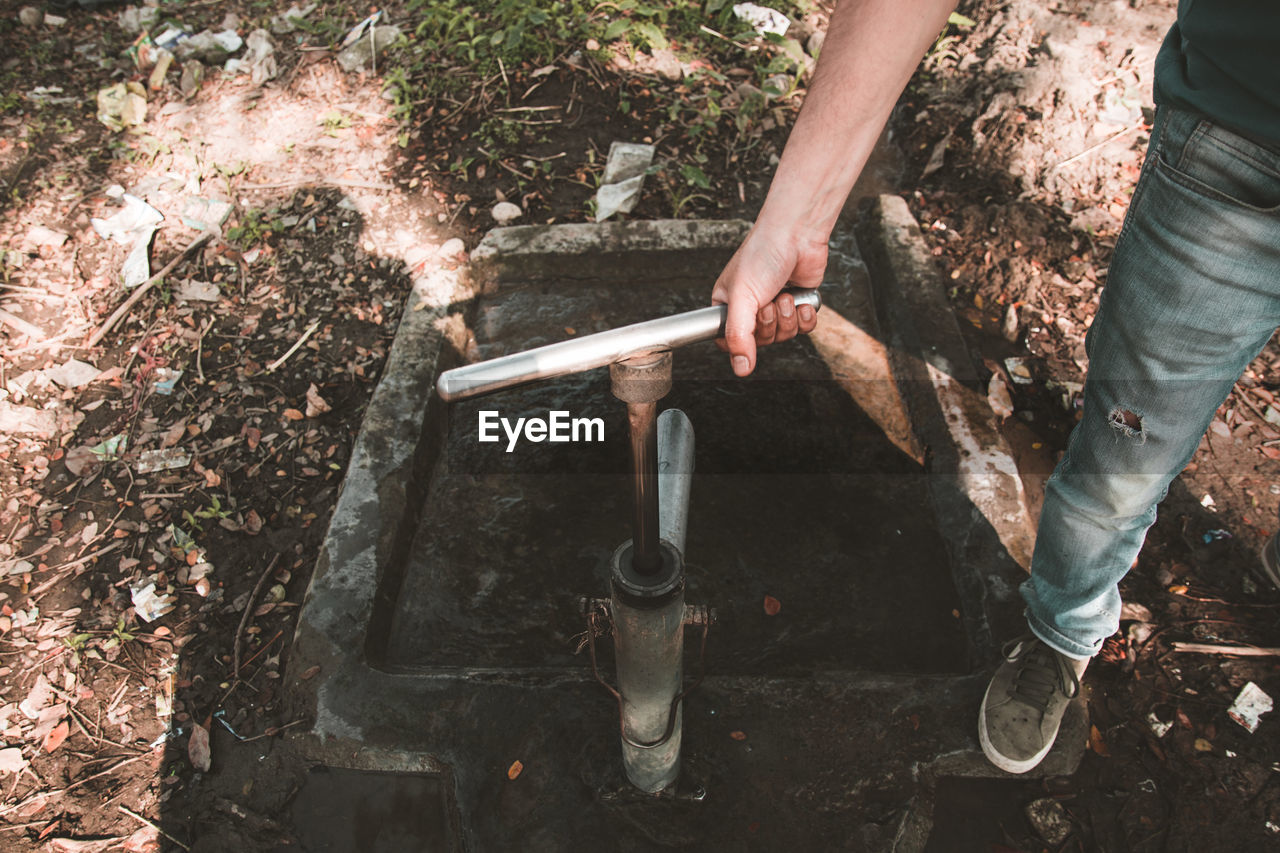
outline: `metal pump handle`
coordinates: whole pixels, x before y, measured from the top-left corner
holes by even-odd
[[[447,402],[459,401],[538,380],[564,376],[615,363],[645,352],[668,350],[723,336],[727,313],[727,306],[717,305],[626,326],[556,343],[445,371],[438,376],[437,389],[440,397]],[[816,312],[821,306],[821,299],[816,289],[787,288],[784,292],[791,294],[797,306],[810,305]]]

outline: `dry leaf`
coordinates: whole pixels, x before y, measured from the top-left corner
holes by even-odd
[[[122,849],[127,853],[159,853],[162,849],[158,830],[148,825],[140,828],[124,841]]]
[[[522,773],[524,765],[520,760],[517,760],[512,763],[507,772],[508,780],[514,780]]]
[[[287,408],[281,413],[285,418],[291,421],[298,421],[303,419],[304,417],[303,413],[296,409],[292,408]]]
[[[261,431],[257,428],[246,424],[242,429],[242,433],[250,450],[255,450],[261,441]]]
[[[763,602],[764,613],[768,616],[775,616],[780,612],[781,604],[779,600],[771,596],[765,595]]]
[[[51,753],[59,747],[66,739],[70,733],[69,724],[66,720],[64,720],[53,728],[44,738],[42,744],[42,749],[47,753]]]
[[[193,767],[199,772],[208,772],[211,767],[211,754],[208,728],[197,723],[193,723],[188,748],[188,756]]]
[[[8,747],[10,748],[0,749],[0,774],[7,774],[20,772],[26,766],[26,762],[22,755],[22,751],[20,747]]]
[[[1090,729],[1089,744],[1091,750],[1101,757],[1110,757],[1110,753],[1108,748],[1103,740],[1100,732],[1096,725],[1091,725]]]
[[[301,680],[308,680],[318,674],[321,668],[320,665],[313,665],[303,672],[300,677]]]
[[[261,530],[263,526],[263,521],[260,515],[256,511],[251,509],[245,515],[243,529],[252,535],[258,534]]]
[[[316,385],[312,382],[306,394],[306,417],[314,417],[329,412],[332,408],[321,396]]]
[[[734,731],[730,733],[731,739],[741,742],[746,740],[747,737],[744,731],[738,731]]]

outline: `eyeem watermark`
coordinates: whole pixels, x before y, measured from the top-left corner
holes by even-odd
[[[551,410],[546,418],[537,417],[509,419],[501,416],[497,410],[480,410],[478,414],[478,440],[482,443],[496,443],[502,441],[505,435],[507,453],[511,453],[522,438],[533,443],[549,442],[554,443],[604,442],[604,420],[600,418],[571,417],[569,411]]]

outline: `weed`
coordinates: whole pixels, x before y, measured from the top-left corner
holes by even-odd
[[[227,229],[226,234],[226,239],[238,245],[243,249],[247,249],[281,229],[280,221],[269,214],[259,210],[247,210],[241,216],[238,224]]]
[[[935,71],[955,63],[959,57],[953,47],[962,39],[960,35],[949,34],[953,26],[960,31],[968,31],[976,25],[975,21],[957,12],[952,12],[949,16],[947,23],[924,58],[922,65],[925,69]]]
[[[322,116],[321,122],[323,126],[323,132],[327,135],[333,137],[338,137],[338,131],[344,129],[351,127],[352,123],[349,116],[338,110],[331,109]]]

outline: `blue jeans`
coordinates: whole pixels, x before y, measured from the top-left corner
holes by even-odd
[[[1121,602],[1117,584],[1134,562],[1172,479],[1185,467],[1235,381],[1280,325],[1280,154],[1190,113],[1162,107],[1157,115],[1147,156],[1119,238],[1098,313],[1085,341],[1090,360],[1081,421],[1071,435],[1067,451],[1048,482],[1029,579],[1021,587],[1031,631],[1056,650],[1077,659],[1092,656],[1118,627]]]

